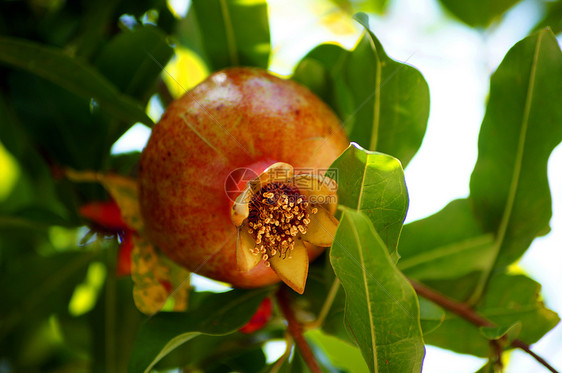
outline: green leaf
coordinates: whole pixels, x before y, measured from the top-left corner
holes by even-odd
[[[501,273],[493,276],[490,281],[488,289],[483,298],[475,307],[475,312],[490,320],[500,328],[509,329],[513,324],[521,323],[521,331],[518,338],[528,344],[533,344],[556,325],[560,319],[556,313],[546,308],[539,297],[540,284],[522,275],[512,275]],[[487,357],[489,352],[489,340],[482,335],[479,328],[451,313],[447,313],[446,319],[441,326],[429,335],[424,335],[424,339],[428,343],[460,353],[471,354],[478,356]]]
[[[529,246],[534,238],[549,231],[549,221],[552,214],[551,199],[547,175],[547,164],[550,153],[562,140],[562,107],[556,98],[562,96],[562,53],[555,37],[550,30],[543,30],[524,39],[511,48],[492,77],[489,101],[479,137],[478,158],[470,182],[471,197],[477,217],[481,220],[485,230],[497,234],[493,250],[495,260],[482,277],[479,290],[475,294],[474,300],[478,297],[493,268],[503,268],[519,258]]]
[[[520,0],[476,0],[472,1],[456,0],[440,0],[441,5],[442,5],[455,16],[463,22],[472,27],[487,27],[495,20],[496,20]]]
[[[443,322],[445,318],[446,314],[444,310],[440,307],[424,298],[419,297],[418,299],[420,308],[420,321],[423,333],[424,336],[430,333],[438,328]]]
[[[199,34],[191,36],[196,39],[200,37],[202,48],[205,52],[208,62],[213,71],[232,66],[253,66],[267,68],[270,54],[270,38],[267,3],[263,0],[193,0],[192,5],[197,23],[199,27]],[[195,41],[191,43],[195,45],[200,44]]]
[[[330,167],[337,170],[338,192],[339,203],[350,208],[363,212],[370,220],[383,241],[394,261],[398,259],[397,250],[397,244],[408,207],[408,195],[405,183],[403,170],[399,161],[389,155],[368,151],[355,144],[351,144],[345,152]]]
[[[519,334],[521,330],[522,325],[519,321],[509,326],[491,327],[480,327],[479,330],[482,336],[489,340],[499,340],[506,336],[506,344],[510,344]]]
[[[342,10],[352,14],[358,11],[366,12],[371,13],[384,14],[388,8],[389,0],[329,0],[333,3],[342,9]]]
[[[143,103],[146,103],[154,85],[162,70],[173,54],[173,50],[166,41],[166,35],[156,27],[150,26],[137,27],[132,30],[127,29],[112,39],[102,50],[96,60],[96,65],[101,72],[123,92],[139,100]]]
[[[129,367],[129,372],[147,372],[166,355],[182,344],[202,334],[211,335],[223,335],[237,330],[250,320],[263,299],[271,289],[265,288],[248,291],[242,290],[235,290],[219,294],[212,294],[203,299],[197,307],[187,312],[179,313],[160,313],[150,318],[142,325],[134,345],[132,357]]]
[[[426,82],[420,72],[413,67],[395,61],[388,57],[379,41],[369,29],[367,15],[359,13],[355,19],[366,28],[354,50],[348,51],[336,45],[325,44],[317,47],[301,60],[294,73],[294,79],[308,86],[334,109],[341,119],[351,141],[356,142],[366,149],[379,151],[396,157],[405,165],[409,162],[420,147],[426,128],[429,112],[429,90]]]
[[[344,342],[338,338],[328,335],[319,330],[310,330],[305,335],[306,339],[312,341],[316,346],[320,347],[330,360],[332,366],[350,372],[358,373],[365,372],[370,372],[362,357],[361,353],[357,347]]]
[[[493,234],[484,233],[472,211],[468,199],[454,200],[436,214],[421,220],[405,225],[400,239],[399,252],[401,258],[398,264],[398,268],[409,277],[418,280],[424,280],[455,279],[473,272],[485,270],[494,258],[490,250],[494,242]]]
[[[11,306],[0,308],[0,316],[2,320],[0,324],[0,338],[21,325],[38,319],[45,318],[55,312],[65,312],[76,285],[83,280],[85,271],[90,263],[99,255],[94,252],[68,252],[45,257],[35,255],[12,259],[10,266],[3,269],[0,278],[0,285],[3,290],[2,295],[2,301]],[[3,248],[3,256],[9,257],[9,250]],[[14,250],[21,250],[16,246],[12,246]],[[3,234],[3,242],[7,235]],[[28,236],[33,234],[27,231]]]
[[[345,290],[346,296],[346,319],[349,332],[359,347],[370,370],[374,372],[384,369],[394,371],[421,371],[422,362],[424,355],[424,345],[419,318],[419,308],[416,294],[408,282],[394,265],[383,242],[375,230],[369,218],[362,213],[342,206],[343,212],[330,254],[331,263]]]
[[[535,30],[543,29],[547,27],[551,28],[552,32],[557,35],[562,32],[562,0],[556,0],[558,1],[548,2],[543,5],[546,6],[546,11],[542,19],[538,23],[535,27]]]
[[[26,71],[44,78],[62,87],[75,94],[85,98],[94,100],[101,108],[117,118],[128,123],[141,122],[150,126],[154,123],[145,113],[142,107],[136,102],[130,98],[121,94],[116,87],[95,70],[87,65],[71,57],[58,49],[44,46],[30,41],[5,37],[0,37],[0,62]]]

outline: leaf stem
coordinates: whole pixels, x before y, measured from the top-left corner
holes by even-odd
[[[418,295],[423,297],[435,303],[477,326],[491,327],[496,326],[493,322],[480,315],[466,305],[451,299],[444,295],[428,287],[408,278],[409,281]],[[521,349],[529,354],[538,362],[553,373],[560,373],[541,357],[531,351],[530,346],[518,339],[514,339],[511,343],[512,347]]]
[[[333,282],[326,298],[322,307],[316,320],[305,325],[307,329],[315,329],[321,327],[325,320],[329,312],[334,301],[341,284],[340,280],[336,277]]]
[[[287,286],[281,286],[276,294],[278,304],[288,324],[288,331],[294,340],[297,348],[299,349],[305,362],[312,373],[320,373],[322,372],[310,347],[303,335],[303,325],[297,321],[291,306]]]
[[[293,339],[290,334],[286,334],[285,338],[286,342],[286,347],[285,351],[281,357],[277,360],[272,368],[269,372],[270,373],[277,373],[281,368],[284,362],[290,357],[293,345]]]

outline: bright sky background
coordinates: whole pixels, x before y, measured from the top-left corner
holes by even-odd
[[[392,0],[389,11],[382,17],[371,17],[371,27],[391,58],[412,65],[422,72],[429,85],[431,100],[431,110],[426,136],[419,152],[406,169],[406,177],[410,198],[410,206],[406,222],[414,221],[437,212],[453,199],[467,197],[469,192],[469,179],[477,157],[477,141],[479,129],[484,114],[490,76],[510,47],[526,36],[541,13],[533,1],[524,1],[509,12],[504,20],[489,33],[478,32],[446,17],[435,0]],[[335,40],[347,48],[353,48],[361,29],[327,2],[320,0],[269,0],[273,53],[270,70],[282,75],[290,75],[296,62],[318,43]],[[558,290],[562,280],[562,154],[560,145],[551,156],[548,169],[553,203],[552,230],[550,234],[536,240],[520,262],[521,267],[533,278],[542,283],[544,300],[548,307],[562,314],[562,293]],[[486,360],[455,354],[428,345],[424,365],[424,372],[433,373],[475,372]],[[562,325],[559,325],[534,346],[534,350],[557,368],[562,371]],[[115,152],[143,148],[149,134],[147,127],[137,126],[114,147]],[[524,352],[514,351],[505,372],[511,373],[535,371],[540,372],[545,370]]]

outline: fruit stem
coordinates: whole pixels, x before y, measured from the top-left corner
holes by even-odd
[[[276,293],[277,302],[288,324],[288,331],[295,341],[296,346],[299,350],[305,362],[312,373],[320,373],[322,372],[310,347],[303,335],[304,328],[302,324],[297,321],[292,308],[288,292],[289,288],[283,284]]]

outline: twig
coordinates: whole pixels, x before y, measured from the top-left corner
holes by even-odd
[[[558,373],[558,371],[542,358],[532,351],[528,345],[521,341],[517,339],[516,339],[510,344],[514,347],[520,348],[530,355],[541,364],[547,368],[550,372],[554,373]]]
[[[303,325],[297,321],[290,303],[289,294],[287,293],[288,289],[286,286],[281,286],[276,294],[278,304],[288,324],[288,330],[301,354],[308,367],[312,373],[320,373],[322,372],[310,347],[303,335]]]
[[[475,325],[478,326],[490,327],[495,326],[492,322],[479,315],[466,305],[455,301],[439,293],[434,290],[411,279],[408,279],[412,285],[417,294],[441,306],[454,313]]]
[[[491,327],[496,326],[494,323],[480,315],[466,305],[451,299],[442,294],[411,279],[408,279],[412,285],[417,294],[437,304],[477,326]],[[534,358],[538,362],[548,369],[551,373],[560,373],[542,358],[535,353],[531,351],[529,346],[520,340],[514,339],[511,343],[512,347],[522,349]]]

